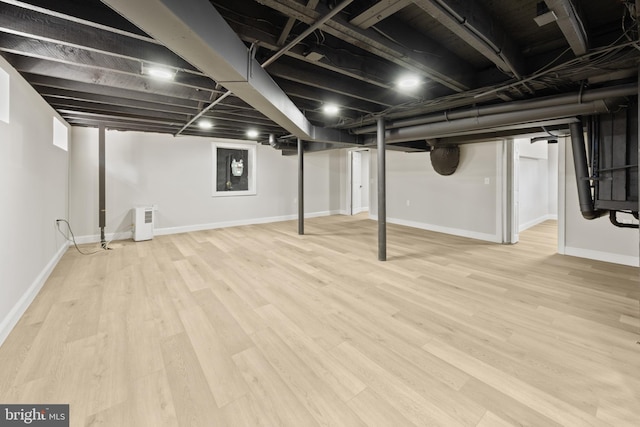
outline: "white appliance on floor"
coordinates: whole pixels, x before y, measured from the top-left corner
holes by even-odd
[[[154,208],[150,206],[148,207],[136,207],[133,211],[133,241],[139,241],[150,240],[153,238],[154,230]]]

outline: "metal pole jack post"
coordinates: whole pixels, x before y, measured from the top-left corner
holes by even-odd
[[[297,138],[298,162],[298,235],[304,235],[304,142]]]
[[[102,249],[107,249],[107,244],[105,236],[106,218],[106,185],[105,180],[106,174],[105,170],[106,166],[105,155],[105,129],[104,125],[99,125],[99,178],[98,176],[99,183],[99,217],[100,239]]]
[[[386,261],[386,186],[386,161],[385,128],[384,118],[377,118],[377,153],[378,175],[378,261]]]

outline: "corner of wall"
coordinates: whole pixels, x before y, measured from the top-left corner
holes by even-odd
[[[35,298],[58,263],[67,250],[69,245],[66,241],[58,250],[54,256],[47,264],[26,291],[7,314],[0,322],[0,346],[2,345]]]

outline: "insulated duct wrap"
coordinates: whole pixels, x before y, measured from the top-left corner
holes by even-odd
[[[448,146],[444,147],[435,147],[430,152],[431,163],[435,171],[439,174],[445,176],[452,175],[458,167],[460,155],[460,150],[458,146]]]
[[[584,218],[590,220],[598,218],[606,214],[608,211],[599,210],[595,209],[591,186],[583,129],[582,122],[570,123],[570,128],[573,156],[575,169],[579,203],[581,212]]]

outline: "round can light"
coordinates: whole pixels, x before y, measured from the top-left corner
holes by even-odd
[[[198,124],[201,129],[210,129],[213,127],[213,123],[207,120],[202,120],[204,121],[200,121],[199,124]]]
[[[400,78],[397,83],[398,88],[402,90],[406,90],[413,89],[417,87],[421,84],[421,81],[419,77],[415,76],[407,76]]]
[[[328,115],[334,115],[338,114],[339,110],[339,108],[337,105],[331,104],[327,104],[323,106],[323,112]]]
[[[148,70],[148,74],[152,77],[159,79],[165,80],[169,80],[173,78],[175,73],[171,70],[164,68],[154,67],[150,67]]]
[[[247,136],[250,138],[254,138],[258,137],[259,133],[257,130],[248,130],[247,132]]]

